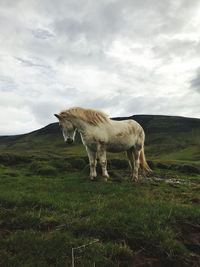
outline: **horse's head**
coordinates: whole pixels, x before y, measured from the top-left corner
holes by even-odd
[[[68,144],[72,144],[74,141],[76,130],[76,129],[70,120],[67,119],[67,118],[57,114],[53,114],[58,118],[60,127],[61,128],[64,139],[64,141]]]

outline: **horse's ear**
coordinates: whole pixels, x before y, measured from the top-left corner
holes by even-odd
[[[59,114],[55,114],[53,115],[59,119],[61,119],[61,116],[57,115]]]

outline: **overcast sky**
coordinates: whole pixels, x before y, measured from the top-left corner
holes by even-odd
[[[129,116],[135,114],[154,114],[175,115],[200,118],[200,0],[194,0],[95,0],[0,0],[0,135],[24,133],[43,127],[48,124],[56,121],[53,114],[73,106],[81,106],[99,109],[107,113],[112,117],[119,116]]]

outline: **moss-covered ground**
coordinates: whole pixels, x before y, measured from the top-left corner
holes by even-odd
[[[64,156],[49,153],[44,154],[36,153],[22,154],[4,153],[0,154],[0,266],[42,266],[72,266],[72,248],[76,248],[85,244],[94,243],[90,245],[74,250],[74,262],[76,266],[108,266],[200,266],[200,178],[199,165],[186,162],[153,161],[149,163],[154,171],[146,176],[141,173],[140,180],[136,183],[130,182],[128,176],[129,170],[123,156],[116,156],[108,155],[109,160],[108,165],[111,176],[108,182],[104,182],[100,175],[92,183],[88,178],[88,162],[85,152],[79,151],[80,147],[76,146]]]

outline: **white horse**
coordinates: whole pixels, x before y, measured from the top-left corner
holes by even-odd
[[[149,171],[151,171],[146,161],[144,153],[144,142],[145,136],[143,128],[134,120],[117,121],[109,119],[107,115],[100,111],[78,107],[74,107],[67,110],[62,111],[58,114],[54,114],[59,120],[59,124],[62,130],[65,142],[71,145],[74,141],[76,130],[80,133],[82,141],[86,148],[88,154],[90,165],[90,179],[93,180],[97,175],[96,171],[97,157],[99,158],[102,169],[102,174],[106,182],[109,177],[107,170],[106,151],[113,152],[119,152],[126,151],[131,168],[131,181],[138,181],[138,170],[140,162],[143,168]]]

